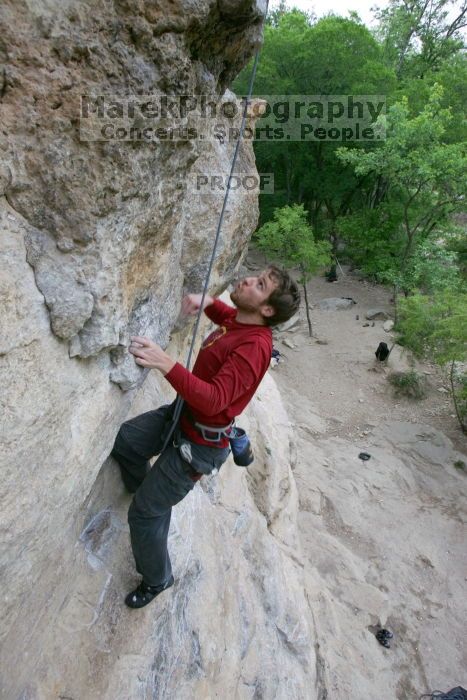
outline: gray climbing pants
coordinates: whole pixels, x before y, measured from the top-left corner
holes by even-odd
[[[164,452],[160,454],[164,440],[164,431],[171,406],[163,406],[159,409],[144,413],[122,424],[113,447],[112,455],[120,465],[122,478],[128,490],[135,493],[128,514],[132,549],[137,570],[148,585],[157,586],[165,584],[173,574],[167,544],[172,507],[183,499],[194,487],[197,481],[192,478],[198,473],[208,474],[215,469],[219,470],[229,453],[229,449],[191,444],[193,456],[191,464],[183,460],[177,447],[171,441]],[[159,454],[152,468],[148,459]]]

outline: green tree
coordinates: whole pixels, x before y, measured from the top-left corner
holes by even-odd
[[[296,10],[276,15],[272,24],[265,27],[265,38],[255,84],[255,94],[266,95],[386,95],[394,90],[396,83],[394,71],[387,66],[380,46],[371,33],[359,20],[330,16],[315,22],[312,17]],[[359,198],[362,186],[368,184],[371,177],[360,177],[349,167],[336,157],[337,144],[329,141],[271,142],[258,141],[254,143],[258,171],[275,173],[275,194],[260,197],[261,224],[270,219],[276,208],[295,203],[303,203],[307,211],[317,239],[326,235],[335,238],[335,220],[351,209]],[[250,67],[246,67],[232,86],[237,94],[245,94]]]
[[[313,235],[313,230],[307,221],[307,214],[303,205],[286,206],[275,210],[273,220],[266,223],[256,232],[255,237],[258,248],[271,258],[279,261],[287,268],[298,267],[301,273],[300,282],[303,287],[309,334],[312,335],[312,330],[306,285],[312,275],[319,269],[329,264],[331,260],[331,248],[329,243],[324,241],[316,242]]]
[[[465,115],[467,100],[467,54],[460,51],[448,58],[435,70],[427,71],[422,79],[416,76],[404,76],[398,83],[395,93],[396,101],[400,101],[406,96],[410,115],[415,116],[421,113],[429,100],[435,84],[442,85],[443,91],[440,101],[440,107],[449,108],[451,115],[449,122],[445,124],[444,141],[450,143],[465,141],[467,136],[467,122]]]
[[[462,287],[462,280],[458,263],[458,254],[448,248],[449,241],[441,237],[441,232],[437,232],[437,234],[419,242],[404,271],[404,276],[399,279],[399,286],[404,285],[406,289],[421,291],[427,294],[435,294],[439,292],[450,290],[454,292]]]
[[[390,107],[386,120],[387,137],[378,148],[369,151],[341,148],[338,154],[342,161],[353,166],[357,175],[363,176],[371,173],[386,182],[386,203],[378,208],[384,228],[389,220],[392,224],[392,231],[386,228],[386,233],[391,237],[385,248],[392,259],[386,262],[387,278],[392,274],[396,295],[400,288],[407,294],[414,287],[413,274],[414,260],[422,250],[419,246],[436,234],[455,212],[465,210],[465,194],[467,182],[467,158],[462,144],[444,143],[443,138],[450,116],[449,110],[441,108],[442,89],[435,84],[429,99],[422,112],[414,117],[410,117],[406,99]],[[346,222],[340,221],[340,229],[345,236]],[[379,250],[380,259],[385,250]]]
[[[386,56],[394,67],[399,78],[408,75],[423,77],[427,72],[439,69],[443,62],[458,52],[463,47],[462,31],[467,25],[466,19],[467,7],[465,1],[460,4],[454,0],[391,0],[386,7],[376,10],[376,16],[379,21],[377,33],[383,43]]]
[[[415,294],[401,301],[400,317],[396,328],[399,334],[399,343],[411,349],[417,357],[429,357],[439,364],[448,367],[451,394],[459,423],[464,433],[467,433],[467,375],[458,369],[456,364],[467,361],[467,291],[465,287],[461,290],[445,289],[432,295]]]
[[[460,215],[459,217],[455,217],[453,222],[451,222],[449,233],[447,237],[446,244],[447,250],[455,253],[459,270],[464,282],[467,282],[467,251],[466,220],[465,216]]]

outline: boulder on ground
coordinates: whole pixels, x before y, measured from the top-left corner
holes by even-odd
[[[349,299],[341,298],[326,298],[318,301],[318,306],[321,310],[328,311],[333,311],[345,309],[350,308],[354,304],[353,300]]]
[[[383,326],[383,330],[387,332],[389,332],[393,329],[394,325],[394,321],[392,320],[388,320],[384,322]]]
[[[379,308],[375,308],[373,309],[369,309],[366,314],[366,319],[369,320],[379,320],[379,319],[383,320],[388,319],[389,315],[384,309]]]
[[[283,323],[279,324],[274,329],[279,332],[289,331],[294,330],[292,331],[298,330],[298,326],[301,320],[299,312],[293,316],[287,321]]]

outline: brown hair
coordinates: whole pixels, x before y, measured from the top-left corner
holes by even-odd
[[[288,320],[298,311],[300,303],[300,293],[297,285],[286,271],[274,265],[271,265],[267,268],[271,276],[279,285],[273,290],[265,303],[273,307],[275,311],[274,315],[269,317],[263,317],[265,325],[270,326],[275,326]]]

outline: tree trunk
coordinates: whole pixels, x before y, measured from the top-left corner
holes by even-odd
[[[304,186],[303,181],[301,181],[299,186],[297,198],[297,203],[300,204],[302,203],[303,199],[304,190]]]
[[[338,249],[338,245],[339,241],[337,233],[335,231],[334,226],[330,234],[331,241],[333,257],[337,259]]]
[[[306,281],[304,280],[302,284],[303,284],[304,295],[305,301],[305,305],[307,320],[309,332],[309,336],[312,337],[313,333],[312,332],[312,327],[309,309],[307,291],[306,285]]]
[[[461,428],[464,434],[467,434],[467,427],[463,421],[459,408],[456,396],[454,382],[454,376],[455,362],[454,359],[451,363],[449,378],[450,378],[451,390],[452,397],[458,421]]]
[[[287,195],[286,204],[290,206],[291,198],[291,177],[290,160],[288,155],[287,153],[285,157],[286,175],[286,183]]]
[[[393,286],[394,307],[394,323],[395,327],[397,325],[398,317],[398,291],[399,293],[398,287],[395,283]]]

